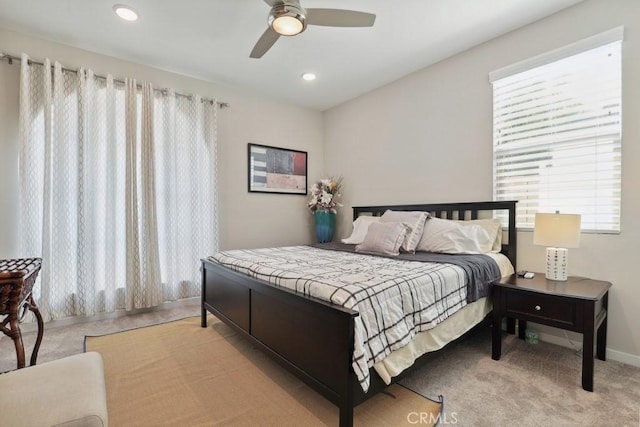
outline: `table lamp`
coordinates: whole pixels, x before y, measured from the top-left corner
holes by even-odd
[[[546,278],[550,280],[563,281],[567,281],[568,261],[568,248],[579,248],[581,216],[577,214],[560,214],[557,210],[556,213],[536,213],[535,220],[533,241],[534,245],[547,246],[546,255]]]

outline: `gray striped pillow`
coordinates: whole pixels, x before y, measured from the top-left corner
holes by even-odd
[[[425,222],[430,215],[426,212],[418,211],[398,211],[386,210],[379,221],[384,222],[403,222],[410,228],[407,231],[404,241],[400,248],[405,252],[414,253],[418,244],[422,236],[425,225]]]
[[[399,253],[400,248],[404,241],[409,227],[401,222],[379,222],[370,224],[366,235],[364,241],[355,248],[356,252],[359,252],[397,256]]]

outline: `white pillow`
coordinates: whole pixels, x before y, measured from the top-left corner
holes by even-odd
[[[493,243],[492,239],[484,228],[477,224],[461,225],[456,221],[437,218],[429,218],[425,223],[423,235],[418,244],[417,251],[423,251],[454,254],[461,253],[485,253],[491,250]]]
[[[501,223],[499,219],[477,219],[479,220],[460,221],[456,221],[460,224],[466,226],[474,224],[479,225],[484,228],[487,232],[489,236],[493,241],[491,249],[484,252],[500,253],[502,250],[502,228]]]
[[[356,246],[356,252],[361,252],[388,255],[398,255],[401,246],[405,238],[408,228],[404,223],[396,222],[392,222],[384,223],[380,222],[376,223],[374,221],[369,227],[363,243]]]
[[[341,240],[344,244],[359,244],[363,242],[367,233],[370,224],[380,221],[380,217],[368,216],[359,216],[353,223],[353,230],[350,236]]]
[[[409,227],[406,234],[405,239],[401,247],[404,252],[415,253],[419,241],[423,233],[425,222],[429,215],[427,212],[419,211],[398,211],[386,210],[384,214],[381,217],[381,222],[402,222]]]

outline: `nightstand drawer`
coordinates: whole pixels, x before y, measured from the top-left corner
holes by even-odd
[[[562,323],[568,325],[576,325],[576,304],[571,300],[525,292],[506,292],[506,310],[508,314],[516,317],[524,315],[534,321],[538,320],[545,321],[540,323]]]

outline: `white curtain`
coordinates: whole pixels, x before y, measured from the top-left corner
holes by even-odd
[[[217,220],[216,210],[217,202],[217,186],[215,178],[216,150],[216,104],[210,101],[203,101],[198,95],[191,98],[179,96],[170,90],[166,93],[155,92],[155,122],[154,126],[155,144],[156,183],[158,228],[160,240],[160,263],[165,299],[173,300],[199,294],[201,285],[200,260],[218,249]]]
[[[199,295],[199,259],[217,251],[215,155],[215,103],[155,91],[150,84],[127,80],[124,85],[117,84],[112,77],[97,78],[91,70],[64,71],[59,63],[31,64],[23,54],[21,66],[20,117],[21,251],[24,256],[42,256],[43,264],[36,296],[45,319],[155,306],[165,301]]]

